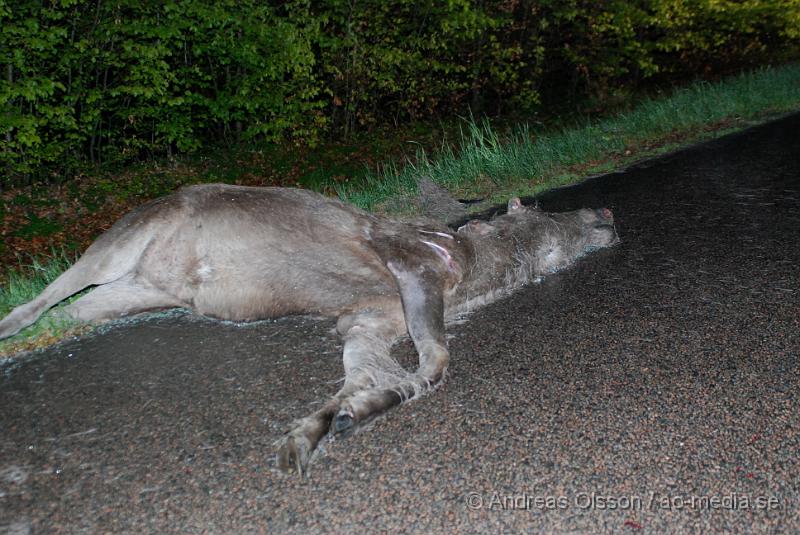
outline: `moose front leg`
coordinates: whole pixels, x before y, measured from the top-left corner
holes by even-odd
[[[293,422],[288,431],[275,444],[277,448],[276,463],[283,472],[295,472],[301,477],[306,474],[308,465],[319,442],[328,432],[331,420],[338,410],[339,404],[338,394],[330,400],[319,410],[310,415]]]
[[[413,267],[397,262],[388,262],[387,266],[395,277],[402,300],[391,300],[371,307],[360,313],[341,317],[336,327],[344,338],[343,360],[345,371],[345,383],[340,391],[318,411],[295,422],[287,434],[279,441],[278,464],[284,470],[305,473],[314,449],[329,429],[334,434],[343,434],[383,413],[396,405],[426,392],[443,379],[449,360],[449,353],[446,347],[444,325],[443,280],[438,272],[419,265]],[[389,355],[393,342],[407,331],[411,337],[419,356],[419,367],[414,374],[405,370]]]
[[[449,360],[449,353],[446,347],[444,325],[443,281],[437,272],[420,265],[413,267],[397,262],[388,262],[387,266],[396,278],[401,295],[406,328],[412,339],[419,356],[419,366],[416,373],[399,372],[384,378],[376,377],[372,387],[357,391],[342,401],[340,408],[332,424],[332,432],[339,433],[347,431],[355,425],[367,421],[392,407],[427,391],[443,379]]]
[[[293,471],[301,475],[305,474],[309,463],[318,444],[332,427],[331,422],[340,410],[342,403],[359,392],[386,382],[398,382],[403,375],[408,375],[390,355],[390,349],[393,343],[405,330],[402,308],[399,298],[366,311],[341,317],[337,324],[337,330],[342,334],[344,344],[343,359],[345,377],[343,387],[317,411],[292,423],[289,430],[277,443],[277,464],[283,471]]]

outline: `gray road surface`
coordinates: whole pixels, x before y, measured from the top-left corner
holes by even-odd
[[[799,533],[800,517],[800,119],[797,115],[548,195],[539,200],[546,211],[608,205],[615,211],[622,244],[581,260],[575,268],[547,278],[451,327],[451,372],[445,384],[429,396],[403,406],[358,435],[326,444],[307,481],[281,474],[274,467],[272,444],[289,421],[308,412],[338,388],[341,348],[328,319],[296,318],[239,326],[173,314],[109,328],[79,341],[68,342],[7,369],[0,379],[0,530],[16,533],[472,533],[569,532],[657,533],[673,532]],[[410,366],[415,360],[411,344],[399,345],[397,357]]]

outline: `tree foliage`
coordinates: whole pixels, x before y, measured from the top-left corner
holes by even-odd
[[[0,165],[5,171],[4,185],[14,177],[52,173],[64,177],[86,162],[123,162],[149,155],[191,151],[210,144],[250,139],[314,141],[319,135],[342,135],[380,123],[398,123],[445,113],[533,111],[547,98],[596,95],[654,78],[706,74],[765,61],[784,61],[796,57],[800,35],[800,0],[645,0],[594,2],[583,0],[296,0],[261,2],[254,0],[17,0],[0,2]]]

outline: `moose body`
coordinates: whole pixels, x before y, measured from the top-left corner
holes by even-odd
[[[304,473],[318,442],[329,432],[343,433],[398,404],[429,389],[443,378],[449,359],[444,330],[446,318],[461,314],[511,291],[534,278],[565,267],[589,249],[612,245],[618,241],[610,209],[586,209],[553,215],[523,206],[517,198],[510,200],[507,213],[488,221],[472,221],[455,231],[433,220],[403,222],[373,215],[342,202],[303,190],[284,188],[257,188],[221,185],[192,186],[146,204],[126,215],[91,245],[83,256],[35,299],[16,308],[0,322],[0,338],[12,336],[57,303],[91,285],[96,288],[63,309],[68,316],[86,322],[97,322],[151,310],[184,307],[204,315],[241,322],[297,313],[321,314],[338,318],[337,329],[344,341],[343,362],[346,376],[341,390],[317,411],[294,422],[277,445],[279,466]],[[405,371],[390,355],[391,344],[408,333],[419,355],[419,368],[413,372]]]

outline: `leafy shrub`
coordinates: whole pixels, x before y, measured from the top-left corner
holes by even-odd
[[[208,145],[250,139],[313,142],[321,135],[341,135],[379,123],[397,123],[444,114],[531,112],[540,106],[584,96],[600,96],[650,80],[711,75],[762,62],[783,62],[796,58],[800,41],[800,0],[481,0],[323,0],[258,0],[93,0],[0,0],[0,168],[5,171],[0,188],[37,176],[59,181],[87,163],[119,163],[144,157],[194,151]]]
[[[11,173],[30,173],[42,165],[57,164],[63,172],[85,159],[94,162],[137,157],[154,152],[191,151],[206,143],[232,137],[277,139],[286,134],[301,137],[315,135],[326,119],[319,110],[321,86],[315,79],[312,43],[318,23],[307,16],[307,2],[287,2],[277,9],[256,0],[168,2],[58,0],[48,5],[28,0],[0,6],[0,57],[4,59],[4,79],[0,84],[0,160]]]

